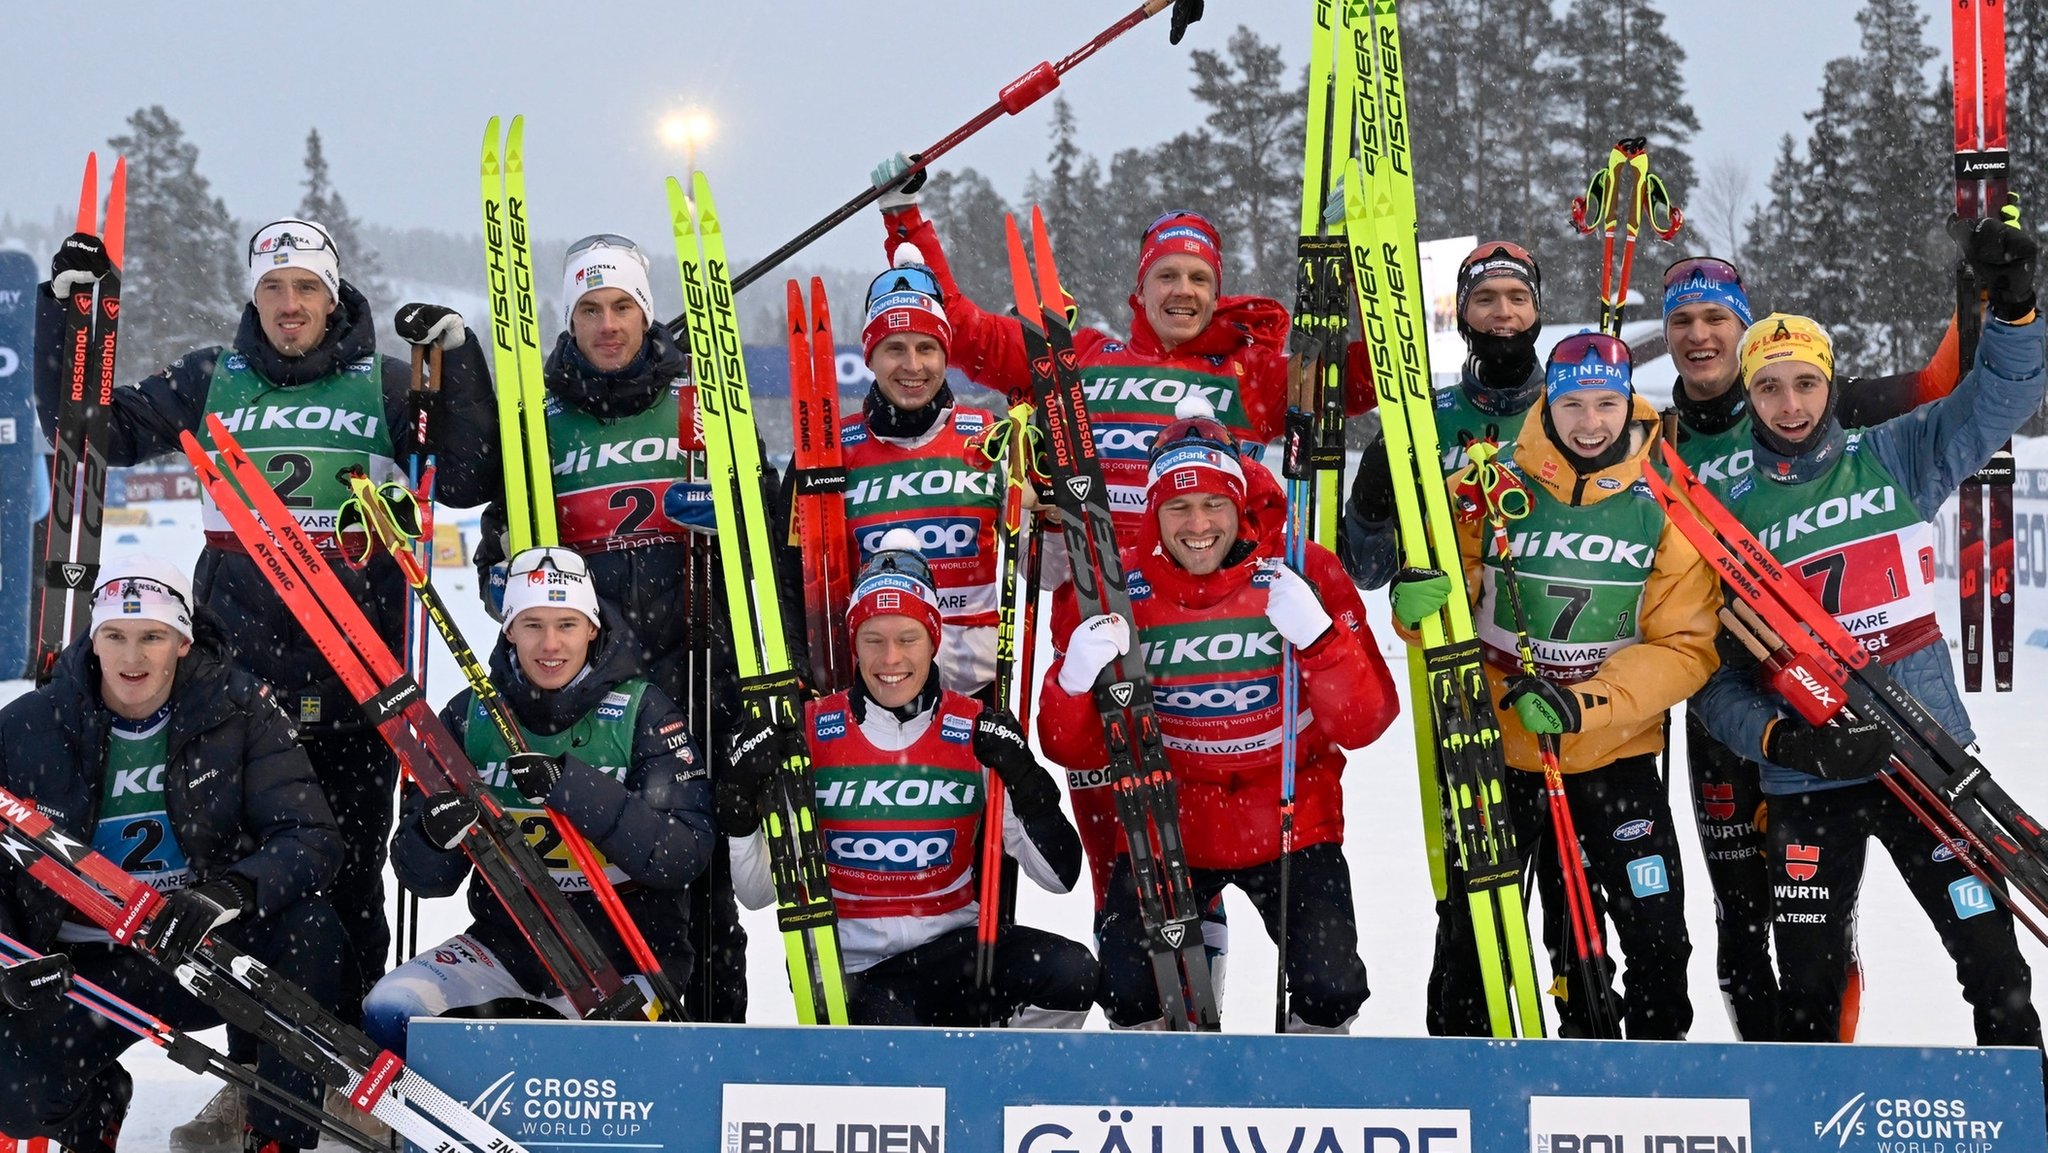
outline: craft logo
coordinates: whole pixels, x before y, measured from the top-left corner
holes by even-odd
[[[1999,1144],[2006,1122],[1973,1115],[1966,1102],[1961,1098],[1899,1097],[1874,1097],[1867,1092],[1858,1092],[1844,1101],[1826,1118],[1813,1120],[1812,1127],[1819,1150],[1841,1150],[1851,1148],[1851,1141],[1861,1138],[1853,1148],[1910,1153],[1997,1153],[2008,1146]]]
[[[724,1085],[721,1117],[722,1153],[850,1153],[857,1150],[897,1153],[944,1153],[946,1092],[943,1087],[728,1084]]]
[[[1821,850],[1819,846],[1812,846],[1800,844],[1788,844],[1785,849],[1785,868],[1788,875],[1794,881],[1809,881],[1817,875]]]
[[[1750,1104],[1746,1098],[1663,1098],[1534,1096],[1530,1097],[1530,1153],[1751,1153]]]
[[[1140,1150],[1258,1150],[1327,1153],[1471,1153],[1470,1111],[1445,1109],[1159,1107],[1087,1105],[1005,1106],[1002,1153],[1128,1153]]]
[[[521,1144],[576,1145],[583,1148],[649,1148],[656,1100],[627,1097],[614,1078],[522,1077],[513,1069],[493,1081],[469,1103],[469,1109]]]

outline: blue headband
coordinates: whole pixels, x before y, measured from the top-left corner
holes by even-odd
[[[1667,317],[1679,307],[1696,303],[1708,303],[1723,306],[1735,315],[1745,329],[1753,323],[1749,302],[1740,283],[1708,274],[1704,269],[1696,269],[1684,280],[1666,288],[1663,301],[1663,315]]]

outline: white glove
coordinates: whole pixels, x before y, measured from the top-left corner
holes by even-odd
[[[1284,638],[1297,649],[1309,648],[1331,628],[1333,621],[1314,590],[1304,578],[1283,564],[1274,563],[1269,570],[1275,575],[1268,589],[1266,615]]]
[[[902,174],[912,166],[912,160],[902,152],[897,152],[874,167],[871,173],[871,185],[888,189],[879,196],[876,202],[882,213],[892,213],[918,204],[920,191],[925,182],[928,170],[921,170],[907,181],[902,181]]]
[[[1084,620],[1076,629],[1068,643],[1057,681],[1061,689],[1072,696],[1091,692],[1102,670],[1130,650],[1130,626],[1120,614],[1101,614]]]

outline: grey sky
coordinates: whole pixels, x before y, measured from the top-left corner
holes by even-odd
[[[683,162],[656,134],[664,113],[693,103],[709,110],[719,127],[697,159],[714,181],[739,260],[764,252],[857,191],[876,158],[931,142],[994,100],[998,89],[1038,60],[1059,58],[1127,10],[1135,0],[1036,0],[998,5],[977,0],[749,0],[564,4],[361,0],[303,10],[196,0],[173,4],[108,0],[86,7],[14,0],[0,48],[0,73],[21,96],[0,124],[0,210],[39,219],[74,200],[80,162],[142,104],[163,103],[201,149],[201,168],[238,218],[274,217],[297,204],[306,129],[320,128],[337,185],[362,219],[469,231],[478,221],[475,156],[489,114],[525,112],[533,219],[544,236],[618,230],[666,244],[661,179]],[[1668,26],[1689,52],[1687,89],[1703,124],[1692,151],[1704,163],[1726,153],[1748,164],[1760,185],[1782,132],[1804,133],[1801,112],[1815,105],[1823,62],[1855,50],[1857,0],[1667,0]],[[1195,123],[1185,49],[1219,49],[1240,22],[1283,44],[1292,67],[1306,58],[1307,0],[1209,0],[1209,14],[1178,50],[1167,47],[1164,15],[1139,27],[1073,72],[1061,88],[1075,105],[1085,147],[1098,154],[1155,142]],[[1049,98],[1020,118],[1000,121],[949,155],[947,165],[980,168],[1012,197],[1045,153]],[[876,259],[874,229],[855,222],[819,243],[809,258],[849,266]],[[1930,42],[1946,50],[1945,4],[1923,0]]]

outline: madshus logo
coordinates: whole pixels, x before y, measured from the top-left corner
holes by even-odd
[[[1933,1153],[1938,1150],[1974,1153],[1996,1153],[2006,1121],[1971,1117],[1966,1102],[1959,1098],[1901,1097],[1875,1097],[1861,1091],[1845,1101],[1827,1119],[1813,1121],[1813,1131],[1822,1148],[1847,1149],[1855,1138],[1875,1139],[1858,1142],[1856,1147],[1903,1153]]]
[[[506,1135],[523,1142],[541,1138],[573,1138],[586,1147],[645,1147],[655,1101],[622,1098],[617,1081],[611,1078],[520,1077],[514,1069],[498,1077],[468,1104],[471,1111],[496,1125]]]

